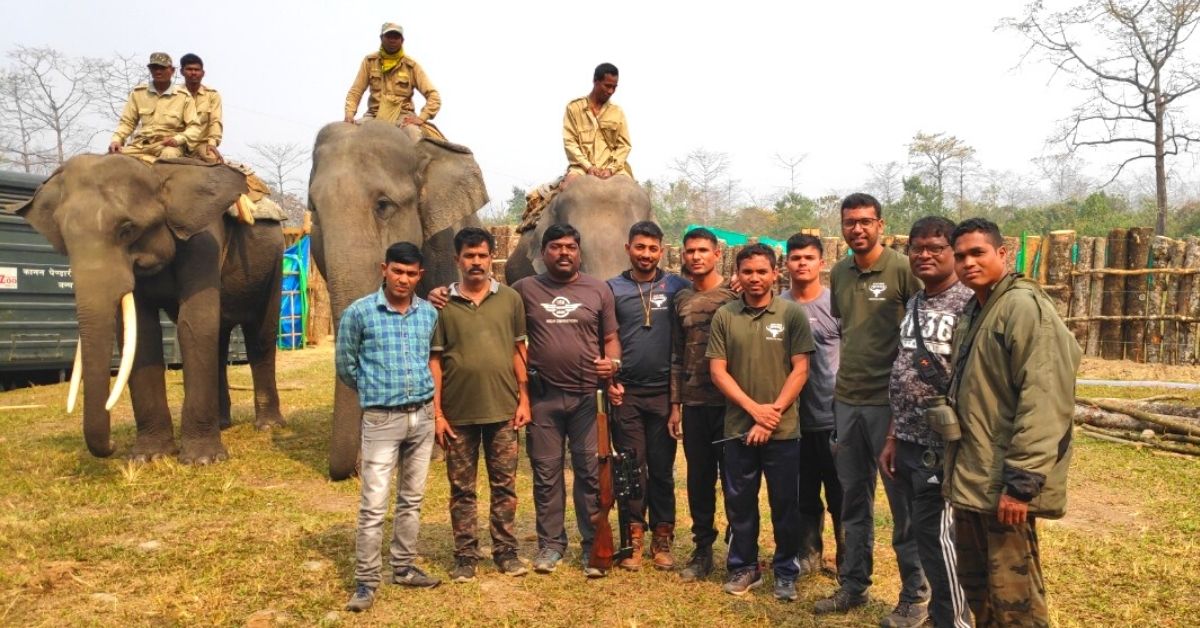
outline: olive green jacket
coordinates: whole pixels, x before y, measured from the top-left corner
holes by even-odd
[[[1065,514],[1068,465],[1070,461],[1076,372],[1082,353],[1072,333],[1066,328],[1047,295],[1034,282],[1013,273],[999,282],[982,308],[975,298],[967,305],[954,336],[954,374],[949,396],[960,423],[963,438],[947,447],[943,493],[954,507],[979,512],[995,512],[1002,493],[1028,503],[1031,516],[1058,518]]]

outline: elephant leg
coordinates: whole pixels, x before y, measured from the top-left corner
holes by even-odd
[[[276,355],[279,318],[278,313],[281,296],[280,289],[270,291],[266,306],[257,320],[247,324],[243,323],[242,327],[246,342],[247,353],[253,377],[256,427],[261,430],[285,426],[286,422],[281,413],[276,377]],[[276,286],[280,283],[276,281],[271,284]]]
[[[232,327],[222,324],[218,341],[218,372],[219,412],[219,427],[222,431],[232,426],[231,411],[231,402],[228,378],[229,345]]]
[[[362,410],[358,400],[357,392],[338,379],[335,384],[334,405],[330,446],[330,466],[329,473],[332,480],[338,481],[346,479],[356,474],[361,446],[361,424]]]
[[[172,419],[167,398],[161,324],[159,320],[159,309],[141,299],[136,299],[137,322],[138,332],[136,352],[129,382],[129,388],[137,430],[136,442],[130,453],[130,459],[145,462],[159,457],[177,454],[177,450],[174,438]]]
[[[206,464],[226,459],[228,455],[222,443],[219,426],[218,389],[218,342],[220,333],[220,243],[210,231],[195,235],[180,248],[176,264],[180,298],[178,333],[185,378],[185,393],[182,416],[180,461],[185,463]]]

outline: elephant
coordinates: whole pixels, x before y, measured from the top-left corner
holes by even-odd
[[[284,241],[280,223],[261,221],[249,226],[226,216],[226,209],[246,190],[245,175],[231,167],[190,160],[162,160],[150,165],[128,156],[84,154],[68,159],[17,211],[58,250],[68,256],[73,277],[80,339],[68,402],[70,411],[82,379],[84,399],[83,427],[86,445],[93,455],[104,458],[112,454],[110,411],[128,381],[138,435],[129,456],[140,461],[178,453],[183,463],[205,464],[228,458],[220,437],[220,423],[229,419],[229,399],[224,368],[230,330],[241,324],[254,380],[256,424],[260,427],[283,424],[274,372]],[[180,445],[176,447],[166,390],[160,308],[176,323],[183,364],[184,384]],[[122,322],[121,363],[115,384],[109,393],[110,362],[117,321]]]
[[[480,224],[474,213],[489,201],[480,169],[468,148],[438,140],[413,138],[395,125],[380,120],[366,120],[359,124],[336,122],[323,127],[315,140],[309,186],[309,206],[312,213],[313,258],[327,282],[335,328],[346,308],[355,300],[380,289],[380,268],[386,248],[399,240],[422,244],[425,272],[419,294],[459,278],[454,260],[453,234],[463,226]],[[339,380],[335,384],[328,473],[333,480],[343,480],[354,474],[360,445],[361,409],[355,391]]]
[[[628,269],[629,263],[624,247],[629,229],[635,222],[652,219],[651,203],[647,192],[630,177],[620,176],[604,179],[586,175],[573,180],[569,186],[554,197],[539,219],[536,227],[522,234],[506,261],[505,278],[510,285],[521,278],[545,271],[540,255],[541,236],[550,225],[558,223],[569,223],[581,233],[581,271],[603,280],[613,277]]]

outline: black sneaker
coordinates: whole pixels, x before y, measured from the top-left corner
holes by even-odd
[[[915,628],[923,625],[928,617],[928,603],[911,603],[902,601],[895,607],[893,611],[880,622],[881,628]]]
[[[705,579],[713,570],[713,560],[711,547],[698,548],[696,548],[684,569],[680,573],[681,579],[685,582],[692,582]]]
[[[496,556],[495,562],[500,573],[512,577],[525,576],[528,572],[528,568],[525,562],[520,559],[514,551]]]
[[[452,582],[459,583],[472,582],[475,578],[477,560],[474,558],[462,556],[456,558],[456,565],[449,575]]]
[[[728,578],[723,586],[723,590],[731,595],[740,596],[761,585],[763,580],[760,570],[756,567],[748,567],[733,572]]]
[[[843,613],[860,606],[866,605],[868,601],[868,597],[866,594],[852,595],[840,587],[833,595],[828,598],[817,601],[814,607],[814,614]]]
[[[429,576],[416,566],[409,566],[395,572],[393,578],[393,583],[395,584],[418,588],[432,588],[436,587],[440,584],[440,580]]]
[[[345,610],[353,612],[361,612],[367,610],[373,605],[376,589],[367,585],[361,584],[357,584],[355,592],[345,606]]]

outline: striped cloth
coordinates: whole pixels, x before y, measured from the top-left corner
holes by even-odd
[[[361,407],[392,407],[427,401],[433,397],[434,385],[428,365],[432,333],[437,319],[437,311],[427,302],[415,296],[406,312],[402,314],[389,307],[382,289],[358,300],[343,312],[336,340],[336,369],[338,378],[357,391]]]

